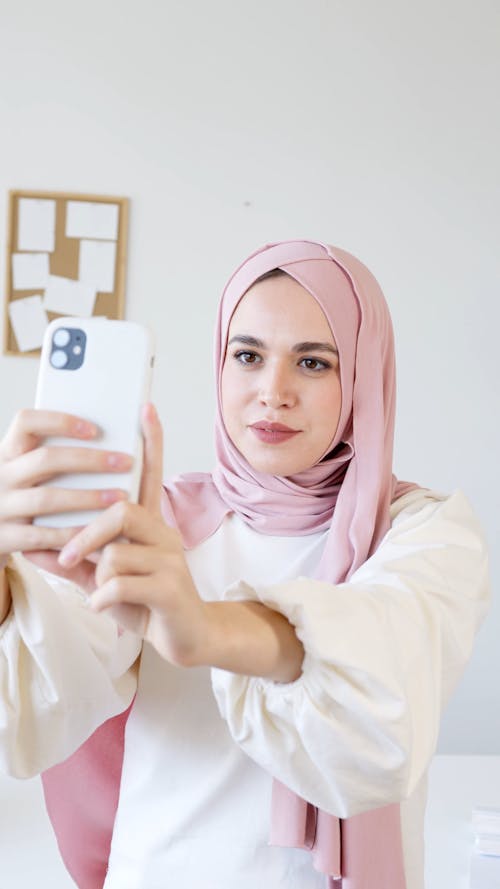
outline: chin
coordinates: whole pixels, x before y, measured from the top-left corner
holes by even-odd
[[[285,459],[276,454],[265,455],[244,453],[243,455],[251,467],[259,473],[282,477],[287,477],[298,474],[310,466],[309,462],[306,466],[301,462]]]

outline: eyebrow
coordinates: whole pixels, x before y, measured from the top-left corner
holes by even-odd
[[[292,347],[292,351],[299,354],[319,351],[328,352],[338,356],[338,350],[331,343],[316,341],[304,341],[296,344]],[[248,335],[235,335],[228,343],[229,346],[235,341],[254,348],[265,349],[266,347],[264,341]]]

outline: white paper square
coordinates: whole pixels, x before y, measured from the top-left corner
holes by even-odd
[[[82,201],[68,201],[66,207],[66,236],[73,238],[105,239],[116,240],[118,235],[119,206],[115,204],[97,203]]]
[[[80,244],[79,263],[79,280],[94,286],[98,292],[114,292],[115,277],[116,243],[104,241],[82,240]]]
[[[55,234],[56,204],[54,200],[20,198],[18,202],[19,217],[18,222],[18,250],[53,252],[55,248]]]
[[[21,290],[44,289],[48,283],[49,271],[49,253],[14,253],[12,256],[12,268],[13,290]]]
[[[8,306],[10,320],[19,349],[22,352],[39,348],[42,344],[43,338],[48,322],[48,318],[42,304],[42,299],[40,294],[11,301]]]
[[[96,288],[91,285],[63,277],[50,275],[46,289],[43,305],[45,310],[64,315],[74,315],[84,317],[90,317],[93,311],[96,297]]]

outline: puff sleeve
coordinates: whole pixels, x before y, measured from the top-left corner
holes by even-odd
[[[436,747],[442,709],[471,655],[474,639],[486,611],[489,598],[487,557],[482,530],[467,500],[460,491],[445,499],[429,494],[399,513],[377,551],[346,583],[335,585],[302,577],[290,582],[254,589],[240,582],[226,591],[224,599],[256,599],[287,616],[305,647],[302,677],[289,685],[212,669],[213,687],[220,711],[235,741],[253,760],[305,799],[342,818],[408,798],[424,774]]]
[[[140,651],[140,640],[131,633],[119,633],[116,622],[108,615],[94,613],[87,607],[86,597],[78,587],[37,569],[21,555],[14,555],[9,561],[8,570],[12,596],[12,610],[0,628],[0,770],[17,777],[31,777],[70,755],[103,721],[127,708],[135,694],[136,676],[132,667]]]

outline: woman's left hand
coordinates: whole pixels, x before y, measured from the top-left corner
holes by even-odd
[[[97,611],[109,608],[120,625],[138,634],[151,643],[161,656],[176,665],[188,666],[202,662],[204,644],[207,640],[208,620],[206,605],[199,596],[186,562],[181,536],[176,530],[166,525],[161,513],[160,501],[162,488],[162,428],[154,407],[149,403],[143,411],[144,462],[139,504],[124,501],[115,503],[74,537],[61,551],[58,561],[66,568],[73,567],[96,551],[100,551],[95,577],[97,587],[90,599],[91,607]]]

